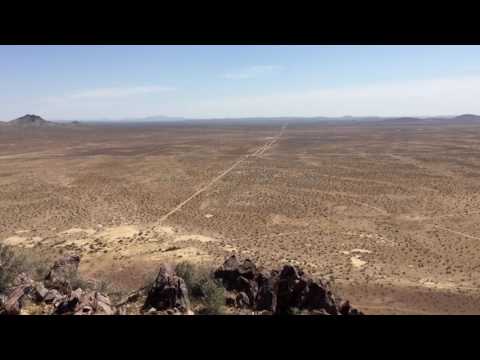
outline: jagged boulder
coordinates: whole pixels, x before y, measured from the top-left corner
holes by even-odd
[[[272,275],[264,272],[260,272],[256,277],[256,281],[258,285],[258,289],[255,300],[255,309],[259,311],[264,310],[273,311],[273,309],[276,305],[276,296],[274,287],[275,285],[275,278],[276,274]]]
[[[249,280],[253,280],[257,274],[258,273],[257,268],[254,263],[250,260],[246,259],[243,263],[238,266],[238,271],[240,275],[241,276]]]
[[[222,280],[223,286],[229,291],[235,290],[237,282],[238,277],[241,275],[239,270],[240,264],[237,259],[235,255],[232,255],[225,261],[223,265],[218,268],[214,273],[214,277]]]
[[[339,305],[328,285],[319,280],[315,281],[306,275],[300,268],[290,265],[286,265],[279,271],[268,273],[264,271],[259,271],[253,262],[247,259],[241,264],[233,254],[215,271],[214,276],[221,280],[226,289],[232,294],[227,300],[227,305],[243,308],[250,308],[257,311],[270,312],[277,314],[290,314],[294,312],[317,314],[347,315],[362,314],[357,310],[352,308],[348,302]]]
[[[237,294],[235,301],[235,306],[239,308],[248,308],[251,306],[251,302],[249,297],[246,293],[242,291]]]
[[[44,300],[47,295],[49,291],[44,285],[42,282],[38,282],[36,283],[35,283],[31,290],[31,294],[30,295],[33,300],[38,303],[44,301]]]
[[[363,315],[363,313],[356,309],[352,307],[349,301],[347,300],[342,302],[339,308],[339,313],[343,315]]]
[[[3,312],[8,315],[16,315],[20,314],[23,303],[26,298],[31,292],[34,285],[34,281],[24,273],[21,273],[14,279],[12,288],[8,289],[3,301]]]
[[[227,291],[234,291],[238,293],[244,293],[248,298],[247,306],[254,307],[259,288],[256,279],[259,275],[259,271],[255,265],[251,260],[247,259],[242,263],[240,263],[234,254],[225,261],[223,265],[214,272],[214,277],[221,280],[223,285]],[[237,301],[240,307],[245,307],[245,298],[243,298],[240,303]]]
[[[71,280],[76,277],[80,261],[80,257],[77,255],[70,255],[56,261],[51,269],[45,278],[44,282],[45,286],[49,289],[54,289],[58,290],[61,294],[69,294],[73,290],[72,287]]]
[[[81,297],[78,305],[75,309],[75,315],[111,315],[115,312],[109,297],[97,291],[93,291],[85,294]]]
[[[55,299],[53,304],[54,306],[54,315],[70,315],[74,314],[77,307],[83,294],[83,290],[79,288],[74,291],[71,291],[69,295],[61,296]]]
[[[305,296],[305,300],[303,306],[309,310],[320,309],[325,309],[326,312],[332,315],[338,314],[337,307],[333,295],[329,289],[320,281],[316,282],[312,280],[309,280],[308,287],[308,291]]]
[[[55,289],[51,289],[49,290],[48,290],[43,299],[43,301],[47,304],[55,304],[63,300],[66,296],[61,294],[60,292]]]
[[[79,288],[71,292],[70,296],[57,299],[60,300],[54,304],[55,309],[53,314],[62,315],[113,315],[115,311],[109,297],[97,291],[85,291]]]
[[[3,301],[2,301],[0,313],[10,315],[29,314],[29,311],[25,311],[24,309],[32,306],[42,310],[42,313],[48,312],[48,305],[58,302],[60,298],[66,298],[55,290],[50,290],[46,289],[43,283],[34,281],[23,272],[16,277],[12,283],[12,287],[7,290],[6,294],[2,296]]]
[[[160,311],[169,309],[173,310],[177,310],[183,313],[190,313],[190,304],[187,287],[184,280],[180,277],[176,275],[172,267],[167,265],[161,265],[159,272],[147,295],[143,308],[145,312],[152,308]]]

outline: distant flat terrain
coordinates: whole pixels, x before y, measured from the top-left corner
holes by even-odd
[[[133,125],[81,125],[73,127],[19,128],[0,126],[0,241],[13,245],[31,247],[41,252],[75,252],[82,255],[82,273],[107,278],[123,286],[133,288],[162,261],[189,261],[219,264],[232,251],[270,268],[285,262],[296,263],[310,273],[333,278],[337,291],[367,313],[480,313],[480,121],[425,121],[305,122],[284,120],[276,122],[252,123],[192,122]]]

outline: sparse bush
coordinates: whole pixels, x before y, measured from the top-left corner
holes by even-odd
[[[177,264],[175,271],[178,276],[184,279],[185,282],[190,294],[192,302],[200,305],[199,314],[221,314],[225,303],[224,290],[220,283],[215,280],[212,275],[211,272],[204,268],[185,262]]]
[[[5,291],[12,283],[16,276],[23,272],[27,273],[35,280],[43,279],[49,269],[48,262],[43,260],[34,252],[29,249],[16,248],[8,245],[0,244],[0,293]]]
[[[144,275],[143,281],[143,285],[141,288],[144,294],[147,294],[151,289],[156,279],[157,275],[156,273],[149,273],[151,274]]]
[[[189,290],[191,295],[193,296],[192,291],[192,286],[194,286],[196,282],[195,277],[196,279],[195,267],[191,264],[187,262],[182,262],[178,264],[177,264],[175,268],[175,273],[184,280]]]
[[[94,287],[96,291],[97,291],[104,294],[108,294],[113,292],[116,290],[114,290],[109,282],[105,280],[100,280],[100,281],[96,283]]]
[[[1,244],[0,245],[0,293],[5,291],[9,287],[16,276],[23,271],[24,263],[24,259],[15,252],[11,247]]]
[[[95,284],[83,278],[76,272],[71,272],[71,273],[67,275],[67,279],[70,284],[72,290],[76,290],[76,289],[80,288],[83,290],[95,290]]]
[[[205,295],[203,299],[204,306],[199,313],[206,314],[219,314],[223,313],[223,307],[225,303],[224,290],[218,282],[211,278],[207,278],[206,281],[201,284],[202,289]]]

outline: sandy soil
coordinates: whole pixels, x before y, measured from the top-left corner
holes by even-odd
[[[454,124],[322,123],[310,124],[290,122],[285,128],[282,123],[262,124],[174,124],[131,126],[86,126],[75,129],[43,129],[3,130],[0,134],[0,240],[11,245],[31,247],[46,254],[73,252],[83,255],[81,270],[86,276],[101,276],[125,287],[136,287],[164,261],[178,262],[184,260],[219,265],[228,254],[236,253],[270,268],[285,262],[293,263],[318,276],[332,278],[342,295],[369,313],[480,313],[480,124]]]

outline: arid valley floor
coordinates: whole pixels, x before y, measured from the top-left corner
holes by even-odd
[[[286,122],[256,123],[185,122],[143,125],[81,125],[68,127],[0,129],[0,241],[11,245],[29,247],[45,255],[73,252],[82,255],[81,271],[83,275],[104,278],[127,290],[135,288],[164,261],[188,261],[219,265],[232,252],[268,267],[276,267],[287,262],[298,265],[312,274],[333,279],[338,292],[367,314],[480,314],[480,123],[431,121],[325,122]]]

